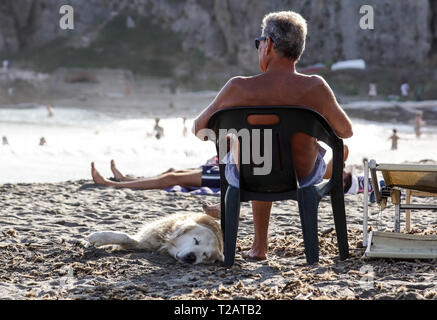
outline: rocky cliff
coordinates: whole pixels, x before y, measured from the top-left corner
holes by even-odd
[[[362,58],[372,65],[394,66],[407,63],[419,65],[437,52],[437,0],[236,0],[66,0],[75,10],[75,31],[68,31],[59,29],[59,15],[60,2],[56,0],[0,0],[0,52],[9,52],[42,45],[61,37],[69,39],[68,45],[83,47],[91,45],[105,25],[117,16],[131,17],[133,21],[146,18],[152,23],[181,37],[182,50],[188,52],[194,48],[199,50],[209,60],[236,65],[246,70],[256,70],[256,56],[254,52],[253,38],[259,35],[262,17],[269,12],[279,10],[293,10],[299,12],[308,20],[309,30],[306,52],[302,59],[302,64],[311,64],[319,62],[332,62],[344,59]],[[374,30],[361,30],[359,26],[360,15],[359,9],[363,4],[372,5],[375,13]],[[168,54],[172,55],[172,48],[168,48]]]

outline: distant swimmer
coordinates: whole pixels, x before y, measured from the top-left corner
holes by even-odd
[[[51,105],[49,104],[45,107],[47,107],[48,115],[48,117],[53,117],[54,115],[54,113]]]
[[[417,138],[420,138],[422,133],[421,130],[422,126],[425,125],[425,121],[423,121],[423,112],[419,112],[416,116],[414,120],[414,127],[415,133]]]
[[[397,129],[393,129],[393,134],[388,138],[391,139],[392,143],[391,150],[397,150],[398,148],[398,141],[400,138],[397,134]]]
[[[2,144],[5,145],[9,145],[9,144],[8,140],[6,136],[3,136],[2,139]]]
[[[164,128],[159,125],[160,119],[158,116],[156,119],[155,117],[155,125],[153,129],[155,136],[155,138],[159,140],[161,138],[164,136]]]
[[[186,117],[183,117],[183,136],[186,137],[188,133],[188,130],[186,124]]]
[[[40,140],[39,145],[42,146],[46,145],[47,143],[46,139],[43,137],[41,137]]]

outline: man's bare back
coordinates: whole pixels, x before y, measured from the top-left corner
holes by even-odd
[[[292,69],[268,72],[252,77],[238,77],[231,79],[219,94],[213,103],[199,116],[196,131],[205,127],[211,114],[220,109],[238,106],[298,106],[310,108],[322,114],[340,137],[346,138],[352,135],[351,127],[347,125],[347,117],[338,104],[332,91],[324,80],[317,76],[309,76],[297,73]],[[297,133],[293,139],[292,146],[295,166],[299,179],[309,175],[314,166],[318,150],[317,139],[302,133]],[[257,123],[256,119],[253,124]]]

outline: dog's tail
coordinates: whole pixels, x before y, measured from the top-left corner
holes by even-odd
[[[125,233],[120,232],[108,231],[101,232],[95,232],[88,236],[88,240],[91,244],[95,246],[112,245],[118,245],[124,249],[136,249],[138,246],[138,241],[131,236]]]

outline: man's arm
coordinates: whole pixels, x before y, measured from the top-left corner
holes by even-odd
[[[196,135],[201,130],[206,128],[208,124],[209,119],[213,113],[223,108],[235,106],[236,100],[235,98],[236,96],[238,78],[231,78],[226,84],[220,91],[213,101],[207,108],[203,110],[195,120],[193,125],[192,132]]]
[[[317,77],[318,84],[315,91],[311,90],[312,92],[310,93],[315,100],[314,105],[318,110],[327,120],[336,133],[340,138],[349,138],[353,136],[352,122],[339,104],[332,90],[329,86],[327,82],[321,77]]]

